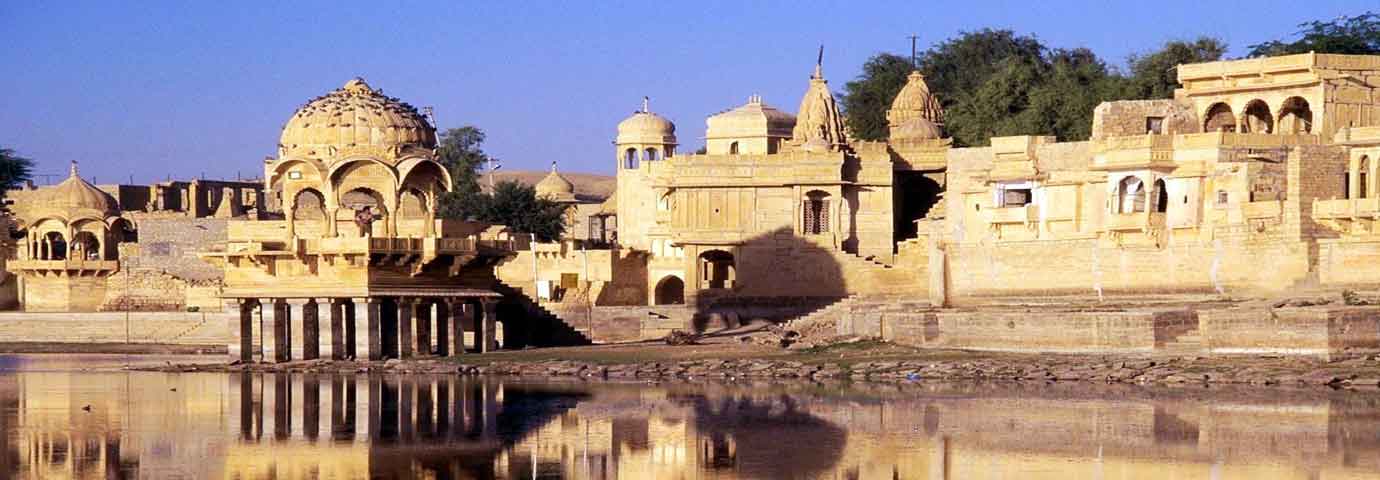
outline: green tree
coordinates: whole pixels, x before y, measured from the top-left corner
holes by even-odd
[[[885,115],[895,97],[904,85],[909,74],[914,69],[910,59],[887,53],[881,53],[870,58],[863,66],[863,73],[856,79],[845,84],[845,91],[840,100],[852,137],[864,140],[882,140],[888,137],[888,126]]]
[[[1159,50],[1143,54],[1133,54],[1128,59],[1130,77],[1124,94],[1127,98],[1146,99],[1165,99],[1173,97],[1174,90],[1178,87],[1177,74],[1177,66],[1181,64],[1216,61],[1222,59],[1227,49],[1227,45],[1219,39],[1208,37],[1202,37],[1191,41],[1168,41]]]
[[[482,192],[469,195],[464,199],[468,204],[465,210],[472,214],[471,220],[507,225],[515,232],[533,234],[541,241],[551,241],[559,238],[564,230],[563,205],[537,196],[534,188],[515,181],[504,180],[496,184],[492,192]]]
[[[1380,54],[1380,15],[1373,12],[1367,12],[1363,14],[1349,17],[1345,16],[1326,22],[1317,20],[1299,24],[1298,38],[1294,41],[1274,40],[1258,44],[1249,45],[1248,57],[1274,56],[1309,52],[1343,54]]]
[[[20,188],[26,182],[30,181],[34,164],[32,160],[18,155],[14,150],[8,148],[0,147],[0,199],[4,198],[5,193],[9,190]]]
[[[452,128],[445,131],[440,135],[437,148],[437,159],[450,173],[452,180],[452,191],[441,196],[438,203],[438,216],[445,218],[464,219],[474,218],[476,213],[472,211],[475,197],[482,193],[479,183],[479,173],[490,158],[481,148],[485,138],[484,132],[477,127],[468,125],[458,128]]]

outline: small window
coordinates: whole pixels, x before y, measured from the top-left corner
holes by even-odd
[[[739,152],[739,145],[737,141],[730,143],[729,148],[729,153],[732,154],[738,154]]]
[[[1217,193],[1217,202],[1216,202],[1218,206],[1224,206],[1228,203],[1229,199],[1229,194],[1225,191],[1219,190]]]
[[[294,180],[298,180],[302,179],[302,173],[299,171],[292,171],[288,172],[288,178]]]
[[[1032,196],[1031,189],[1009,189],[1003,190],[1002,203],[1002,207],[1020,207],[1030,204],[1032,200]]]
[[[1163,117],[1146,117],[1146,130],[1148,134],[1163,134]]]

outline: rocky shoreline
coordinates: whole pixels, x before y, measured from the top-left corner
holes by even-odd
[[[130,368],[171,372],[272,372],[441,374],[522,377],[571,377],[599,380],[713,380],[766,379],[812,381],[891,382],[950,381],[1071,382],[1148,385],[1210,385],[1219,384],[1296,387],[1380,388],[1380,356],[1371,355],[1331,361],[1293,358],[1239,358],[1193,357],[1120,359],[1086,356],[990,357],[940,360],[891,360],[852,362],[808,362],[765,358],[757,359],[662,361],[610,364],[572,360],[496,361],[485,363],[463,363],[442,359],[422,359],[369,362],[319,360],[276,363],[186,364]]]

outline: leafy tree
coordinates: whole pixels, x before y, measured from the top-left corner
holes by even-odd
[[[882,140],[888,137],[888,126],[885,115],[895,97],[904,85],[909,74],[914,68],[908,58],[886,53],[882,53],[872,57],[863,65],[863,74],[856,79],[845,84],[845,92],[841,97],[842,108],[847,119],[850,132],[853,137],[865,140]]]
[[[459,128],[452,128],[445,131],[439,137],[437,152],[438,161],[450,171],[453,183],[453,189],[458,192],[475,192],[479,191],[478,172],[490,158],[481,148],[486,137],[482,130],[474,126],[467,125]]]
[[[1227,49],[1227,45],[1219,39],[1208,37],[1202,37],[1191,41],[1168,41],[1158,51],[1142,54],[1133,54],[1128,59],[1130,74],[1128,89],[1124,93],[1127,98],[1148,99],[1163,99],[1172,98],[1174,90],[1178,87],[1176,67],[1181,64],[1207,62],[1221,60]]]
[[[537,196],[534,188],[515,181],[505,180],[496,184],[492,192],[483,192],[467,195],[464,200],[468,203],[466,211],[472,213],[471,220],[507,225],[516,232],[533,234],[541,241],[551,241],[560,237],[564,230],[563,205]]]
[[[1317,20],[1299,24],[1298,39],[1291,42],[1275,40],[1249,46],[1248,57],[1272,56],[1313,52],[1343,54],[1380,54],[1380,15],[1373,12],[1367,12],[1360,15],[1349,17],[1345,16],[1326,22]]]
[[[13,149],[0,147],[0,198],[4,198],[5,193],[9,190],[20,188],[26,182],[30,181],[34,164],[32,160],[18,155]]]

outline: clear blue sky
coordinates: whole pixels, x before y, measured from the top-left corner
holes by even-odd
[[[1330,0],[1229,2],[1115,1],[821,3],[805,2],[364,2],[0,2],[0,143],[38,161],[38,173],[63,173],[68,160],[81,161],[83,174],[103,183],[197,177],[224,178],[259,175],[265,155],[274,155],[280,127],[300,104],[357,76],[416,106],[434,106],[441,128],[474,123],[489,133],[486,150],[505,161],[505,169],[543,169],[554,159],[567,171],[612,172],[615,161],[611,143],[616,123],[635,109],[643,95],[652,96],[652,109],[676,122],[683,149],[701,145],[705,117],[761,94],[768,103],[793,112],[805,88],[818,44],[826,44],[825,73],[835,91],[858,73],[863,60],[880,51],[909,52],[908,34],[920,34],[922,48],[963,31],[991,27],[1032,34],[1053,47],[1087,47],[1117,65],[1130,53],[1152,49],[1168,39],[1213,35],[1230,43],[1232,56],[1242,55],[1247,45],[1292,34],[1297,23],[1376,10],[1375,2]]]

